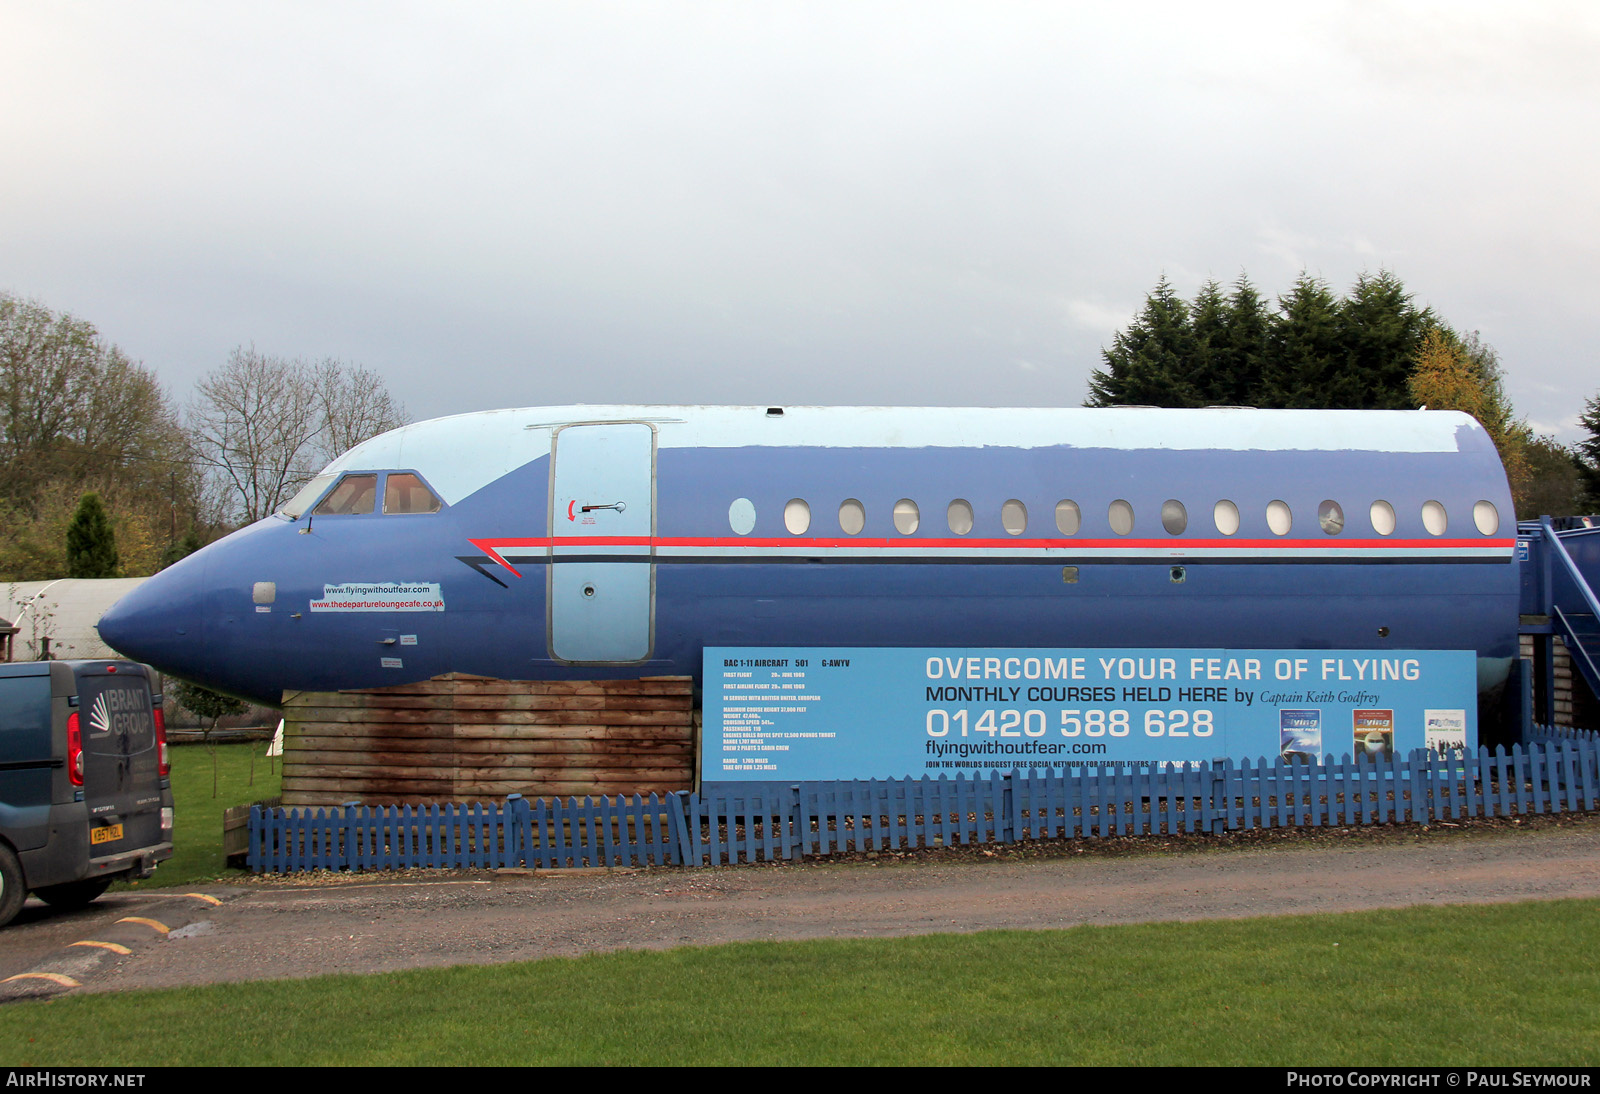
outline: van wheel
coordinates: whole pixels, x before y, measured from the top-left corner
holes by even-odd
[[[26,885],[20,861],[15,852],[7,845],[0,843],[0,927],[6,925],[15,917],[22,907],[27,895]]]
[[[68,910],[82,907],[93,901],[103,894],[109,886],[111,879],[89,879],[76,882],[44,887],[34,890],[34,894],[55,908]]]

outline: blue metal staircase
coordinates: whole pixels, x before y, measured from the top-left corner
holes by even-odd
[[[1600,601],[1594,589],[1600,588],[1600,522],[1592,518],[1542,518],[1537,522],[1522,522],[1518,527],[1519,557],[1523,564],[1522,633],[1542,636],[1547,643],[1555,636],[1563,639],[1573,666],[1593,695],[1600,699]],[[1545,692],[1547,709],[1553,689],[1553,657],[1545,656]],[[1546,725],[1551,721],[1551,711],[1546,709]]]

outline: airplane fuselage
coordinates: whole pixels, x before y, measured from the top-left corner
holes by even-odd
[[[816,408],[572,407],[489,412],[418,423],[371,440],[340,457],[290,509],[241,530],[150,579],[102,620],[102,636],[123,653],[211,687],[272,704],[285,692],[401,684],[452,671],[523,680],[700,674],[704,648],[814,645],[1087,648],[1471,649],[1478,653],[1481,682],[1494,684],[1516,652],[1518,592],[1513,509],[1503,469],[1487,434],[1466,415],[1432,412],[1092,409],[1057,410]]]

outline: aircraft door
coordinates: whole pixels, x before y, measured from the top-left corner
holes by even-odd
[[[654,564],[653,556],[655,432],[644,422],[565,426],[553,437],[551,498],[552,564],[549,568],[549,638],[552,657],[563,661],[589,663],[626,663],[648,660],[653,646]]]

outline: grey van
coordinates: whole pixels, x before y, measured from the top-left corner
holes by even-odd
[[[17,915],[29,891],[55,906],[76,907],[98,898],[113,880],[147,876],[172,853],[172,800],[164,725],[148,668],[128,660],[0,663],[0,927]]]

